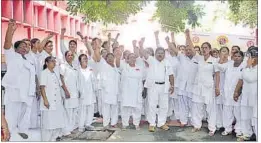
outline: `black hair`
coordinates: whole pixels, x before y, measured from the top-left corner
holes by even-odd
[[[14,49],[18,49],[18,48],[22,43],[27,44],[23,41],[16,41],[14,44]]]
[[[161,50],[164,51],[165,54],[165,51],[163,47],[159,47],[157,48],[156,49],[155,53],[156,53]]]
[[[235,45],[233,45],[232,48],[235,47],[238,49],[239,52],[241,50],[239,46]]]
[[[103,48],[105,48],[105,46],[108,42],[109,41],[104,41],[102,45]]]
[[[28,41],[30,42],[31,41],[27,38],[25,38],[20,41],[25,41],[23,42]]]
[[[87,59],[88,58],[86,54],[81,54],[78,58],[78,59],[80,63],[83,56],[84,58],[84,55]]]
[[[130,55],[132,55],[136,56],[135,53],[130,53],[129,55],[128,53],[127,59],[129,59]]]
[[[67,56],[70,51],[69,50],[65,52],[65,58]]]
[[[194,49],[199,48],[197,49],[201,50],[199,46],[195,46]]]
[[[108,56],[112,55],[114,58],[114,54],[112,53],[108,53],[106,56],[106,60],[108,57]]]
[[[187,48],[186,47],[185,45],[179,45],[178,47],[179,51],[181,47]]]
[[[233,55],[238,54],[243,57],[241,58],[244,58],[244,53],[241,51],[237,51],[233,53],[235,54]]]
[[[222,49],[226,49],[228,52],[229,54],[230,51],[228,47],[224,46],[222,47],[221,47],[219,51],[221,52]]]
[[[54,43],[50,40],[48,40],[45,44],[44,48],[45,47],[50,43]]]
[[[46,58],[45,57],[45,61],[43,66],[43,70],[45,70],[47,68],[47,64],[45,63],[51,62],[49,61],[55,57],[49,56]]]
[[[153,48],[149,47],[150,48],[145,48],[150,51],[151,51],[153,58],[154,56],[154,52]]]
[[[69,46],[71,43],[75,43],[77,47],[77,41],[74,40],[70,40],[69,42]]]
[[[207,44],[210,49],[212,49],[211,44],[208,42],[204,42],[203,44],[202,42],[201,49],[203,45],[206,44]]]
[[[34,45],[37,41],[41,41],[37,38],[32,38],[34,39],[31,39],[30,43],[31,41],[31,48],[33,48],[33,43]]]
[[[108,52],[107,49],[103,49],[102,48],[101,53],[104,51]]]
[[[250,48],[246,51],[252,56],[250,57],[257,57],[258,55],[258,47],[253,46],[249,47]]]
[[[117,48],[120,48],[118,47],[114,47],[113,50],[113,54]]]
[[[93,42],[98,39],[100,39],[96,37],[92,39],[92,43]]]

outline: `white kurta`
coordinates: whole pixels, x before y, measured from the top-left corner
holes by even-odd
[[[21,55],[15,52],[13,48],[12,48],[8,50],[5,50],[5,55],[7,66],[7,72],[3,78],[2,83],[2,84],[5,88],[5,94],[4,103],[6,107],[6,117],[9,127],[10,132],[11,132],[15,131],[13,130],[18,127],[21,132],[27,132],[28,129],[30,125],[30,110],[27,109],[31,107],[35,91],[35,70],[33,66],[28,61],[28,60],[23,59]],[[17,109],[13,108],[17,103]],[[13,109],[18,111],[14,112]],[[22,110],[20,111],[16,110],[18,109]]]
[[[122,87],[122,100],[121,104],[122,108],[122,112],[121,117],[122,115],[123,126],[128,126],[129,124],[129,118],[132,114],[133,118],[133,123],[137,126],[139,125],[141,117],[142,101],[142,96],[143,84],[142,80],[143,74],[143,69],[140,67],[134,66],[136,67],[130,67],[127,63],[123,62],[121,62],[122,75],[121,79]]]
[[[147,119],[150,124],[150,126],[154,126],[156,125],[155,120],[156,122],[156,114],[159,114],[158,115],[158,121],[157,126],[159,127],[163,126],[166,122],[168,110],[169,86],[170,88],[169,76],[174,74],[171,65],[168,60],[164,59],[164,60],[160,62],[156,59],[152,57],[148,56],[150,57],[146,60],[148,62],[149,66],[149,68],[147,78],[144,86],[149,89],[148,90],[148,103],[149,107],[148,111],[148,115]],[[156,82],[164,82],[164,84],[156,84]],[[159,109],[157,113],[157,105],[159,105]]]
[[[103,126],[108,126],[111,118],[111,125],[113,125],[117,124],[118,118],[118,106],[119,86],[119,76],[118,69],[115,67],[110,66],[107,62],[103,62],[101,60],[98,64],[98,68],[100,73],[102,93],[102,103],[103,109],[102,107],[103,115]]]
[[[234,61],[231,61],[224,64],[217,64],[217,68],[221,71],[220,72],[224,73],[223,90],[224,91],[222,95],[223,97],[222,96],[223,102],[222,100],[223,106],[223,114],[222,112],[223,118],[223,125],[225,129],[226,132],[231,132],[232,130],[232,124],[234,120],[235,117],[236,119],[235,131],[237,134],[241,134],[241,119],[240,106],[241,98],[240,96],[237,102],[234,101],[233,97],[236,86],[239,79],[240,78],[242,69],[246,66],[245,65],[243,62],[239,67],[234,67]]]
[[[180,65],[178,69],[178,76],[175,81],[177,81],[173,84],[176,86],[177,90],[178,97],[179,103],[179,107],[180,113],[179,118],[181,123],[185,125],[186,124],[189,122],[191,114],[192,98],[193,89],[196,84],[195,81],[196,73],[197,75],[198,65],[197,56],[192,57],[191,59],[183,54],[180,53],[177,57],[180,63]]]
[[[174,92],[173,94],[169,96],[169,105],[168,116],[174,116],[176,120],[180,118],[179,116],[180,112],[179,107],[178,90],[178,83],[177,85],[178,73],[180,64],[178,58],[174,56],[169,55],[167,56],[166,54],[166,58],[168,59],[172,66],[174,78],[174,88],[175,86]]]
[[[198,72],[196,78],[197,85],[194,86],[192,101],[192,123],[195,128],[201,128],[202,124],[202,120],[204,116],[204,112],[207,111],[208,117],[208,127],[210,131],[215,132],[216,128],[216,120],[215,99],[214,78],[214,73],[218,71],[216,67],[217,61],[218,60],[210,56],[206,61],[205,61],[203,56],[199,56],[197,57],[198,61]]]
[[[251,68],[247,68],[243,69],[241,78],[243,81],[241,105],[241,114],[242,128],[242,132],[244,136],[248,136],[249,137],[251,136],[253,132],[251,126],[251,119],[253,118],[253,114],[257,119],[257,98],[258,92],[257,94],[258,88],[257,83],[258,79],[257,72],[258,67],[256,64],[256,66]],[[254,111],[252,110],[255,109]]]
[[[66,127],[65,126],[65,110],[62,103],[62,99],[61,88],[62,84],[59,73],[53,72],[52,73],[49,69],[45,69],[45,70],[41,72],[40,83],[41,86],[45,86],[45,91],[46,95],[49,105],[49,109],[44,106],[43,98],[41,96],[41,101],[40,108],[42,112],[41,119],[41,121],[42,141],[52,141],[56,139],[57,137],[61,135],[62,128]]]
[[[94,73],[93,68],[89,67],[85,68],[87,69],[79,68],[78,73],[78,77],[80,96],[80,100],[79,119],[79,129],[83,131],[84,125],[89,127],[92,123],[94,111],[94,103],[96,103],[96,99],[95,92],[96,81]]]
[[[67,116],[67,122],[65,132],[69,132],[73,131],[76,127],[77,129],[77,121],[79,121],[78,116],[79,98],[78,77],[78,73],[76,68],[72,66],[67,63],[65,63],[60,66],[60,74],[63,75],[64,79],[65,86],[66,86],[68,91],[70,95],[70,98],[65,98],[64,101],[64,106],[66,110]],[[65,92],[62,92],[63,96],[64,98],[65,96]],[[64,133],[66,134],[68,133]]]

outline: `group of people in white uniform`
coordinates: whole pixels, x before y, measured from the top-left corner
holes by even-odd
[[[221,135],[231,134],[234,129],[238,138],[247,141],[253,133],[257,134],[257,67],[258,51],[257,47],[250,47],[245,55],[236,45],[232,49],[230,54],[228,47],[222,47],[217,58],[211,55],[211,44],[207,42],[202,44],[201,49],[197,50],[192,43],[189,30],[185,30],[186,46],[176,46],[173,32],[170,38],[166,36],[165,40],[169,46],[165,49],[161,47],[158,36],[159,32],[154,32],[157,46],[155,51],[151,48],[143,48],[144,38],[139,41],[133,40],[133,52],[126,50],[117,41],[118,34],[112,45],[110,34],[107,41],[102,44],[100,39],[95,38],[90,42],[78,32],[87,49],[87,54],[81,54],[77,52],[77,44],[76,40],[70,40],[68,48],[64,43],[65,28],[61,29],[60,48],[64,58],[62,62],[58,60],[52,54],[53,42],[48,39],[53,38],[53,32],[41,41],[35,38],[31,40],[26,39],[16,42],[12,46],[12,39],[16,29],[16,22],[10,19],[4,43],[4,51],[7,67],[7,72],[3,79],[2,84],[5,88],[5,115],[11,134],[18,132],[21,137],[28,138],[28,128],[41,128],[41,141],[55,141],[63,136],[68,136],[77,130],[81,132],[94,129],[92,125],[94,113],[97,109],[102,116],[104,129],[116,127],[120,116],[122,121],[122,130],[127,130],[131,116],[136,130],[140,129],[140,122],[143,114],[149,124],[149,131],[154,132],[157,127],[164,130],[169,130],[167,120],[178,120],[181,127],[192,125],[194,133],[201,129],[203,119],[208,121],[209,136],[213,136],[221,127],[225,128]],[[39,120],[38,113],[41,115]]]

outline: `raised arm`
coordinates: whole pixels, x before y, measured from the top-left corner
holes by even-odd
[[[50,32],[47,37],[42,40],[40,44],[40,49],[43,49],[47,41],[53,37],[54,35],[54,33],[52,32]]]
[[[109,47],[108,45],[109,48],[107,49],[110,54],[111,50],[111,33],[109,33],[108,36],[108,43]]]
[[[154,34],[156,42],[156,47],[160,47],[160,43],[158,35],[159,35],[159,31],[155,31]]]
[[[64,42],[64,35],[66,31],[66,28],[62,28],[61,30],[60,43],[60,48],[63,55],[65,55],[65,52],[68,51],[68,50],[65,45]]]
[[[92,46],[94,51],[94,55],[93,56],[94,61],[99,62],[100,62],[101,58],[101,54],[100,51],[101,47],[99,43],[99,40],[98,39],[92,42]]]
[[[81,39],[87,49],[88,53],[88,56],[92,57],[90,56],[92,56],[94,52],[91,46],[90,42],[88,42],[88,37],[87,36],[83,37],[83,34],[82,36],[81,32],[78,31],[77,33],[78,37],[79,35]]]
[[[9,22],[5,38],[4,47],[5,50],[9,50],[12,46],[12,43],[13,35],[17,27],[16,24],[15,20],[11,19],[10,18]]]
[[[196,51],[195,51],[193,43],[191,39],[191,35],[189,29],[186,29],[185,33],[186,37],[186,47],[187,45],[190,49],[191,48],[193,54],[191,55],[195,56],[196,55]]]
[[[116,37],[112,45],[113,49],[115,47],[118,39],[120,35],[120,33],[117,33]]]
[[[165,40],[168,45],[168,49],[174,52],[176,56],[177,54],[178,56],[178,49],[176,47],[175,43],[173,43],[169,41],[169,37],[167,36],[165,39]]]

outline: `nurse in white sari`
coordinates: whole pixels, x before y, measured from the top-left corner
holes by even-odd
[[[56,141],[56,139],[62,135],[62,130],[65,126],[65,110],[63,104],[62,98],[61,87],[63,86],[60,77],[59,73],[55,72],[54,69],[56,63],[55,58],[54,58],[50,56],[46,58],[44,68],[45,69],[41,72],[40,79],[41,96],[42,95],[40,102],[41,118],[41,134],[42,140],[40,141]]]
[[[117,66],[121,69],[122,73],[121,80],[122,86],[121,84],[122,90],[122,102],[121,100],[122,111],[121,118],[122,116],[123,131],[128,125],[129,127],[129,119],[131,115],[133,119],[133,123],[135,126],[136,130],[140,130],[139,126],[141,117],[142,103],[142,95],[143,85],[142,81],[143,73],[143,69],[140,67],[136,65],[136,58],[135,54],[132,53],[128,55],[128,63],[124,62],[125,61],[120,61],[120,56],[116,57],[116,62]]]
[[[243,52],[239,51],[241,52],[235,52],[233,57],[234,61],[226,62],[227,60],[227,56],[222,54],[221,52],[221,57],[217,66],[221,73],[224,73],[225,77],[224,78],[224,83],[223,88],[224,86],[224,92],[222,93],[223,105],[223,123],[222,123],[225,129],[226,130],[222,132],[222,135],[227,135],[232,133],[232,124],[234,120],[234,118],[236,119],[236,123],[234,128],[237,136],[239,137],[242,134],[241,129],[241,119],[240,106],[240,102],[241,98],[239,98],[237,102],[234,101],[233,96],[237,83],[241,75],[242,69],[246,66],[242,63],[243,59]]]
[[[239,80],[234,93],[234,101],[238,101],[239,97],[241,97],[241,103],[240,101],[241,107],[241,123],[242,131],[243,135],[238,139],[241,140],[249,140],[251,136],[253,133],[252,124],[254,127],[254,132],[257,137],[257,104],[258,88],[257,84],[258,80],[257,72],[258,66],[258,48],[256,47],[250,47],[248,51],[249,53],[249,57],[247,62],[247,66],[242,71],[242,75]],[[240,94],[241,89],[242,87],[242,94]]]
[[[84,127],[85,127],[89,130],[95,129],[93,128],[95,127],[91,126],[93,120],[94,110],[94,106],[96,102],[96,98],[95,93],[96,89],[96,78],[94,74],[94,70],[93,68],[89,66],[88,61],[87,55],[83,54],[82,53],[79,57],[79,61],[81,66],[78,71],[78,77],[80,97],[79,120],[79,131],[84,131]]]
[[[119,75],[118,70],[115,65],[115,59],[113,54],[111,53],[107,54],[105,58],[106,58],[106,62],[102,62],[101,59],[102,59],[100,53],[100,42],[98,38],[97,40],[93,41],[94,56],[94,60],[96,61],[98,65],[97,69],[99,70],[101,78],[102,96],[102,107],[103,114],[102,112],[103,118],[103,126],[106,128],[110,127],[109,126],[109,122],[112,127],[116,127],[116,125],[118,121],[118,104],[119,84],[118,86],[119,80]]]
[[[76,67],[75,68],[72,64],[73,59],[73,55],[71,51],[67,51],[66,53],[65,51],[66,62],[60,66],[60,73],[63,79],[68,91],[64,92],[65,96],[64,105],[66,110],[67,116],[67,120],[65,132],[67,132],[64,134],[66,134],[73,131],[73,130],[77,128],[77,126],[76,124],[78,120],[78,113],[77,113],[79,105],[79,101],[78,74]]]

